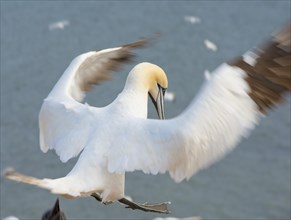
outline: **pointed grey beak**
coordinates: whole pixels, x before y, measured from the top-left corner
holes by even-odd
[[[164,97],[166,89],[162,87],[159,84],[158,86],[159,90],[156,99],[155,99],[149,94],[152,101],[157,111],[157,112],[159,119],[163,120],[165,119],[164,106]]]
[[[164,99],[165,89],[160,86],[159,87],[159,91],[158,96],[156,102],[156,106],[157,104],[156,108],[159,118],[159,119],[163,120],[165,119],[164,106]]]

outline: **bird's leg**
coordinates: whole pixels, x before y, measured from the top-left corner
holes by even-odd
[[[111,202],[102,202],[102,199],[100,195],[96,193],[91,194],[92,198],[93,197],[98,201],[106,205],[113,203]]]
[[[171,213],[168,209],[167,205],[171,203],[169,202],[167,202],[155,204],[147,204],[149,203],[138,204],[125,198],[121,198],[123,199],[118,200],[119,202],[124,204],[127,205],[125,208],[130,208],[134,210],[137,209],[147,212],[153,212],[167,214]]]
[[[97,201],[102,202],[101,196],[99,194],[95,193],[91,194],[91,196],[95,198]]]

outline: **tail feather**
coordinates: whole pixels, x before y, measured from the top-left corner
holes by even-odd
[[[40,179],[26,175],[22,174],[18,172],[13,169],[7,169],[3,172],[3,176],[7,179],[12,180],[18,182],[24,183],[40,187],[48,190],[52,193],[66,196],[66,193],[62,193],[63,190],[62,185],[60,182],[61,179]]]
[[[45,187],[41,185],[44,185],[45,181],[44,179],[40,179],[33,177],[22,174],[17,172],[13,169],[8,169],[4,171],[3,175],[6,179],[13,180],[15,181],[29,184],[34,185],[45,188]]]
[[[63,196],[66,198],[74,198],[82,196],[87,196],[91,194],[90,190],[84,190],[83,192],[82,185],[83,184],[78,184],[81,182],[76,181],[73,177],[73,179],[69,177],[65,177],[54,179],[46,179],[48,178],[40,179],[22,174],[10,168],[5,170],[2,175],[7,179],[36,186],[42,188],[49,190],[51,193]]]

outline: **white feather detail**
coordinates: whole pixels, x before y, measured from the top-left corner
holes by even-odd
[[[49,149],[54,149],[59,156],[62,162],[66,162],[73,157],[75,157],[83,150],[95,129],[92,124],[97,122],[101,118],[97,115],[101,108],[93,107],[86,104],[79,103],[85,96],[85,92],[91,89],[92,85],[97,84],[105,80],[109,79],[112,71],[118,69],[124,62],[123,60],[129,58],[131,53],[128,48],[131,44],[124,47],[118,47],[106,49],[99,51],[93,51],[82,54],[78,56],[72,61],[47,97],[44,101],[39,114],[40,142],[41,151],[45,152]]]
[[[245,75],[240,69],[231,67],[224,63],[213,73],[211,79],[206,82],[197,97],[181,115],[175,118],[163,121],[140,119],[131,120],[126,123],[126,131],[115,138],[118,140],[118,144],[112,146],[104,156],[107,158],[109,172],[119,172],[141,170],[145,172],[154,174],[161,173],[168,171],[173,179],[178,182],[186,178],[188,179],[195,173],[201,169],[205,168],[221,158],[239,143],[242,137],[246,137],[251,129],[258,123],[259,116],[259,112],[256,105],[248,95],[249,88],[244,79]],[[133,133],[135,135],[125,135]]]
[[[65,102],[59,99],[49,98],[51,99],[45,99],[40,112],[39,117],[40,139],[40,147],[43,152],[47,152],[48,149],[55,149],[57,155],[59,155],[62,162],[66,162],[70,159],[77,156],[81,152],[85,146],[89,137],[89,120],[92,120],[93,114],[94,116],[93,110],[90,110],[90,106],[81,104],[73,101],[69,102],[66,100]],[[81,117],[84,113],[87,117]],[[97,109],[94,110],[96,113]]]

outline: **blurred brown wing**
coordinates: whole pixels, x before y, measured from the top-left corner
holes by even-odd
[[[273,107],[282,100],[284,92],[291,90],[291,81],[290,77],[291,73],[291,39],[290,28],[291,22],[289,22],[283,29],[278,32],[268,41],[260,47],[252,51],[245,55],[240,57],[229,63],[230,65],[238,67],[245,71],[248,74],[246,79],[251,89],[249,96],[255,101],[258,106],[260,111],[265,114],[267,110]]]
[[[94,84],[98,84],[102,82],[111,78],[111,73],[120,69],[122,65],[131,61],[133,57],[132,49],[140,48],[146,45],[150,40],[145,38],[141,40],[115,48],[98,51],[93,55],[88,57],[83,62],[79,67],[75,75],[75,80],[81,91],[86,92],[90,90]]]

